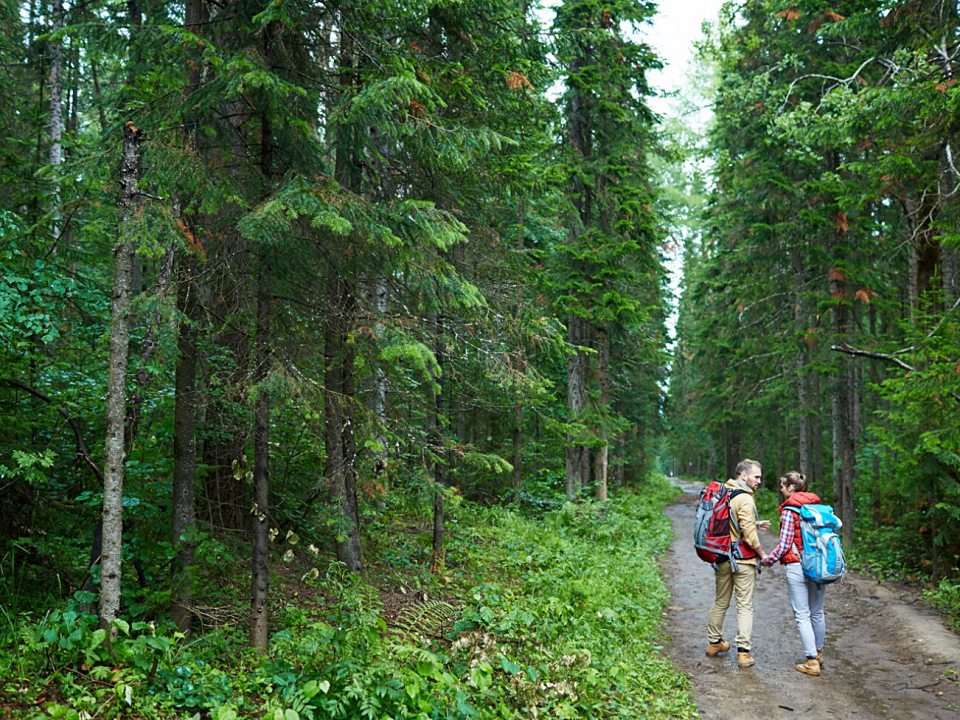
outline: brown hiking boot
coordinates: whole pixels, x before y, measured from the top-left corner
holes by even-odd
[[[718,642],[709,644],[706,653],[707,656],[712,657],[728,652],[731,646],[730,643],[721,638]]]
[[[796,671],[813,676],[817,676],[821,675],[820,664],[816,659],[807,659],[805,663],[796,665]]]
[[[823,668],[825,664],[824,662],[823,651],[822,649],[818,649],[817,652],[817,661],[822,669]]]
[[[755,662],[751,655],[747,652],[743,651],[738,651],[738,668],[746,668],[754,666]]]

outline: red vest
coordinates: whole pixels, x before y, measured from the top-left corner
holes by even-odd
[[[792,511],[785,511],[785,507],[799,507],[806,504],[817,504],[821,502],[820,498],[816,494],[804,491],[795,493],[787,500],[782,503],[778,509],[781,515],[781,523],[785,512],[794,512]],[[780,563],[785,565],[787,564],[800,562],[800,558],[792,547],[780,558]],[[795,520],[794,529],[794,542],[797,551],[802,551],[803,547],[802,535],[799,520]]]

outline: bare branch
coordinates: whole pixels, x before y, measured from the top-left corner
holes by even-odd
[[[838,345],[831,346],[831,350],[855,356],[883,360],[894,364],[901,368],[911,372],[915,371],[914,367],[908,364],[891,354],[873,352],[856,348],[850,345],[845,340]],[[957,401],[960,402],[960,395],[954,392],[947,393]]]
[[[848,85],[852,82],[854,82],[864,68],[876,59],[875,57],[870,57],[860,65],[860,67],[848,78],[840,78],[833,76],[818,74],[808,74],[800,76],[792,81],[787,91],[783,102],[778,110],[777,114],[782,113],[789,101],[791,95],[796,84],[805,79],[816,78],[835,81],[836,84],[829,89],[827,93],[839,85]]]
[[[103,474],[88,452],[78,424],[64,408],[55,404],[52,399],[31,387],[12,379],[6,378],[0,378],[1,382],[30,394],[46,403],[53,405],[60,415],[64,418],[74,431],[77,456],[83,459],[93,472],[101,486],[103,485]]]
[[[908,371],[915,371],[914,367],[907,364],[898,358],[891,354],[879,353],[856,348],[850,345],[845,341],[841,341],[840,345],[834,345],[830,347],[831,350],[855,356],[884,360],[892,363]]]

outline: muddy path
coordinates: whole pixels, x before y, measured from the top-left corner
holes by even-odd
[[[937,614],[915,603],[906,602],[894,592],[865,579],[850,577],[828,588],[825,606],[827,624],[824,673],[819,677],[808,677],[795,671],[794,665],[804,658],[780,566],[765,570],[759,579],[755,601],[755,622],[752,641],[755,667],[741,670],[737,666],[735,648],[726,657],[706,658],[706,619],[714,597],[713,570],[695,556],[692,548],[693,522],[699,485],[678,483],[686,493],[666,511],[674,524],[675,538],[671,549],[660,561],[672,600],[666,614],[666,631],[673,638],[667,649],[676,664],[691,676],[696,703],[704,720],[778,720],[789,718],[897,719],[960,720],[960,638],[945,629]],[[735,606],[731,604],[724,627],[724,637],[732,642],[736,634]],[[769,552],[777,545],[774,533],[765,531],[762,535],[763,548]]]

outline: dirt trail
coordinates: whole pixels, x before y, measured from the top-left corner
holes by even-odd
[[[827,625],[824,673],[819,677],[806,677],[793,669],[804,657],[790,607],[783,572],[779,565],[763,572],[756,592],[753,643],[754,668],[738,670],[735,650],[720,658],[706,658],[706,618],[714,597],[712,569],[693,555],[692,542],[696,500],[701,486],[677,482],[686,493],[666,511],[674,523],[675,541],[661,563],[672,600],[667,613],[667,633],[673,637],[668,650],[676,664],[692,677],[696,703],[704,720],[778,720],[789,718],[895,719],[960,720],[960,639],[945,629],[935,613],[921,606],[904,602],[893,591],[864,579],[849,577],[828,588],[825,606]],[[724,637],[732,641],[736,634],[735,608],[732,603],[724,627]],[[769,552],[777,545],[774,533],[762,533],[763,548]]]

